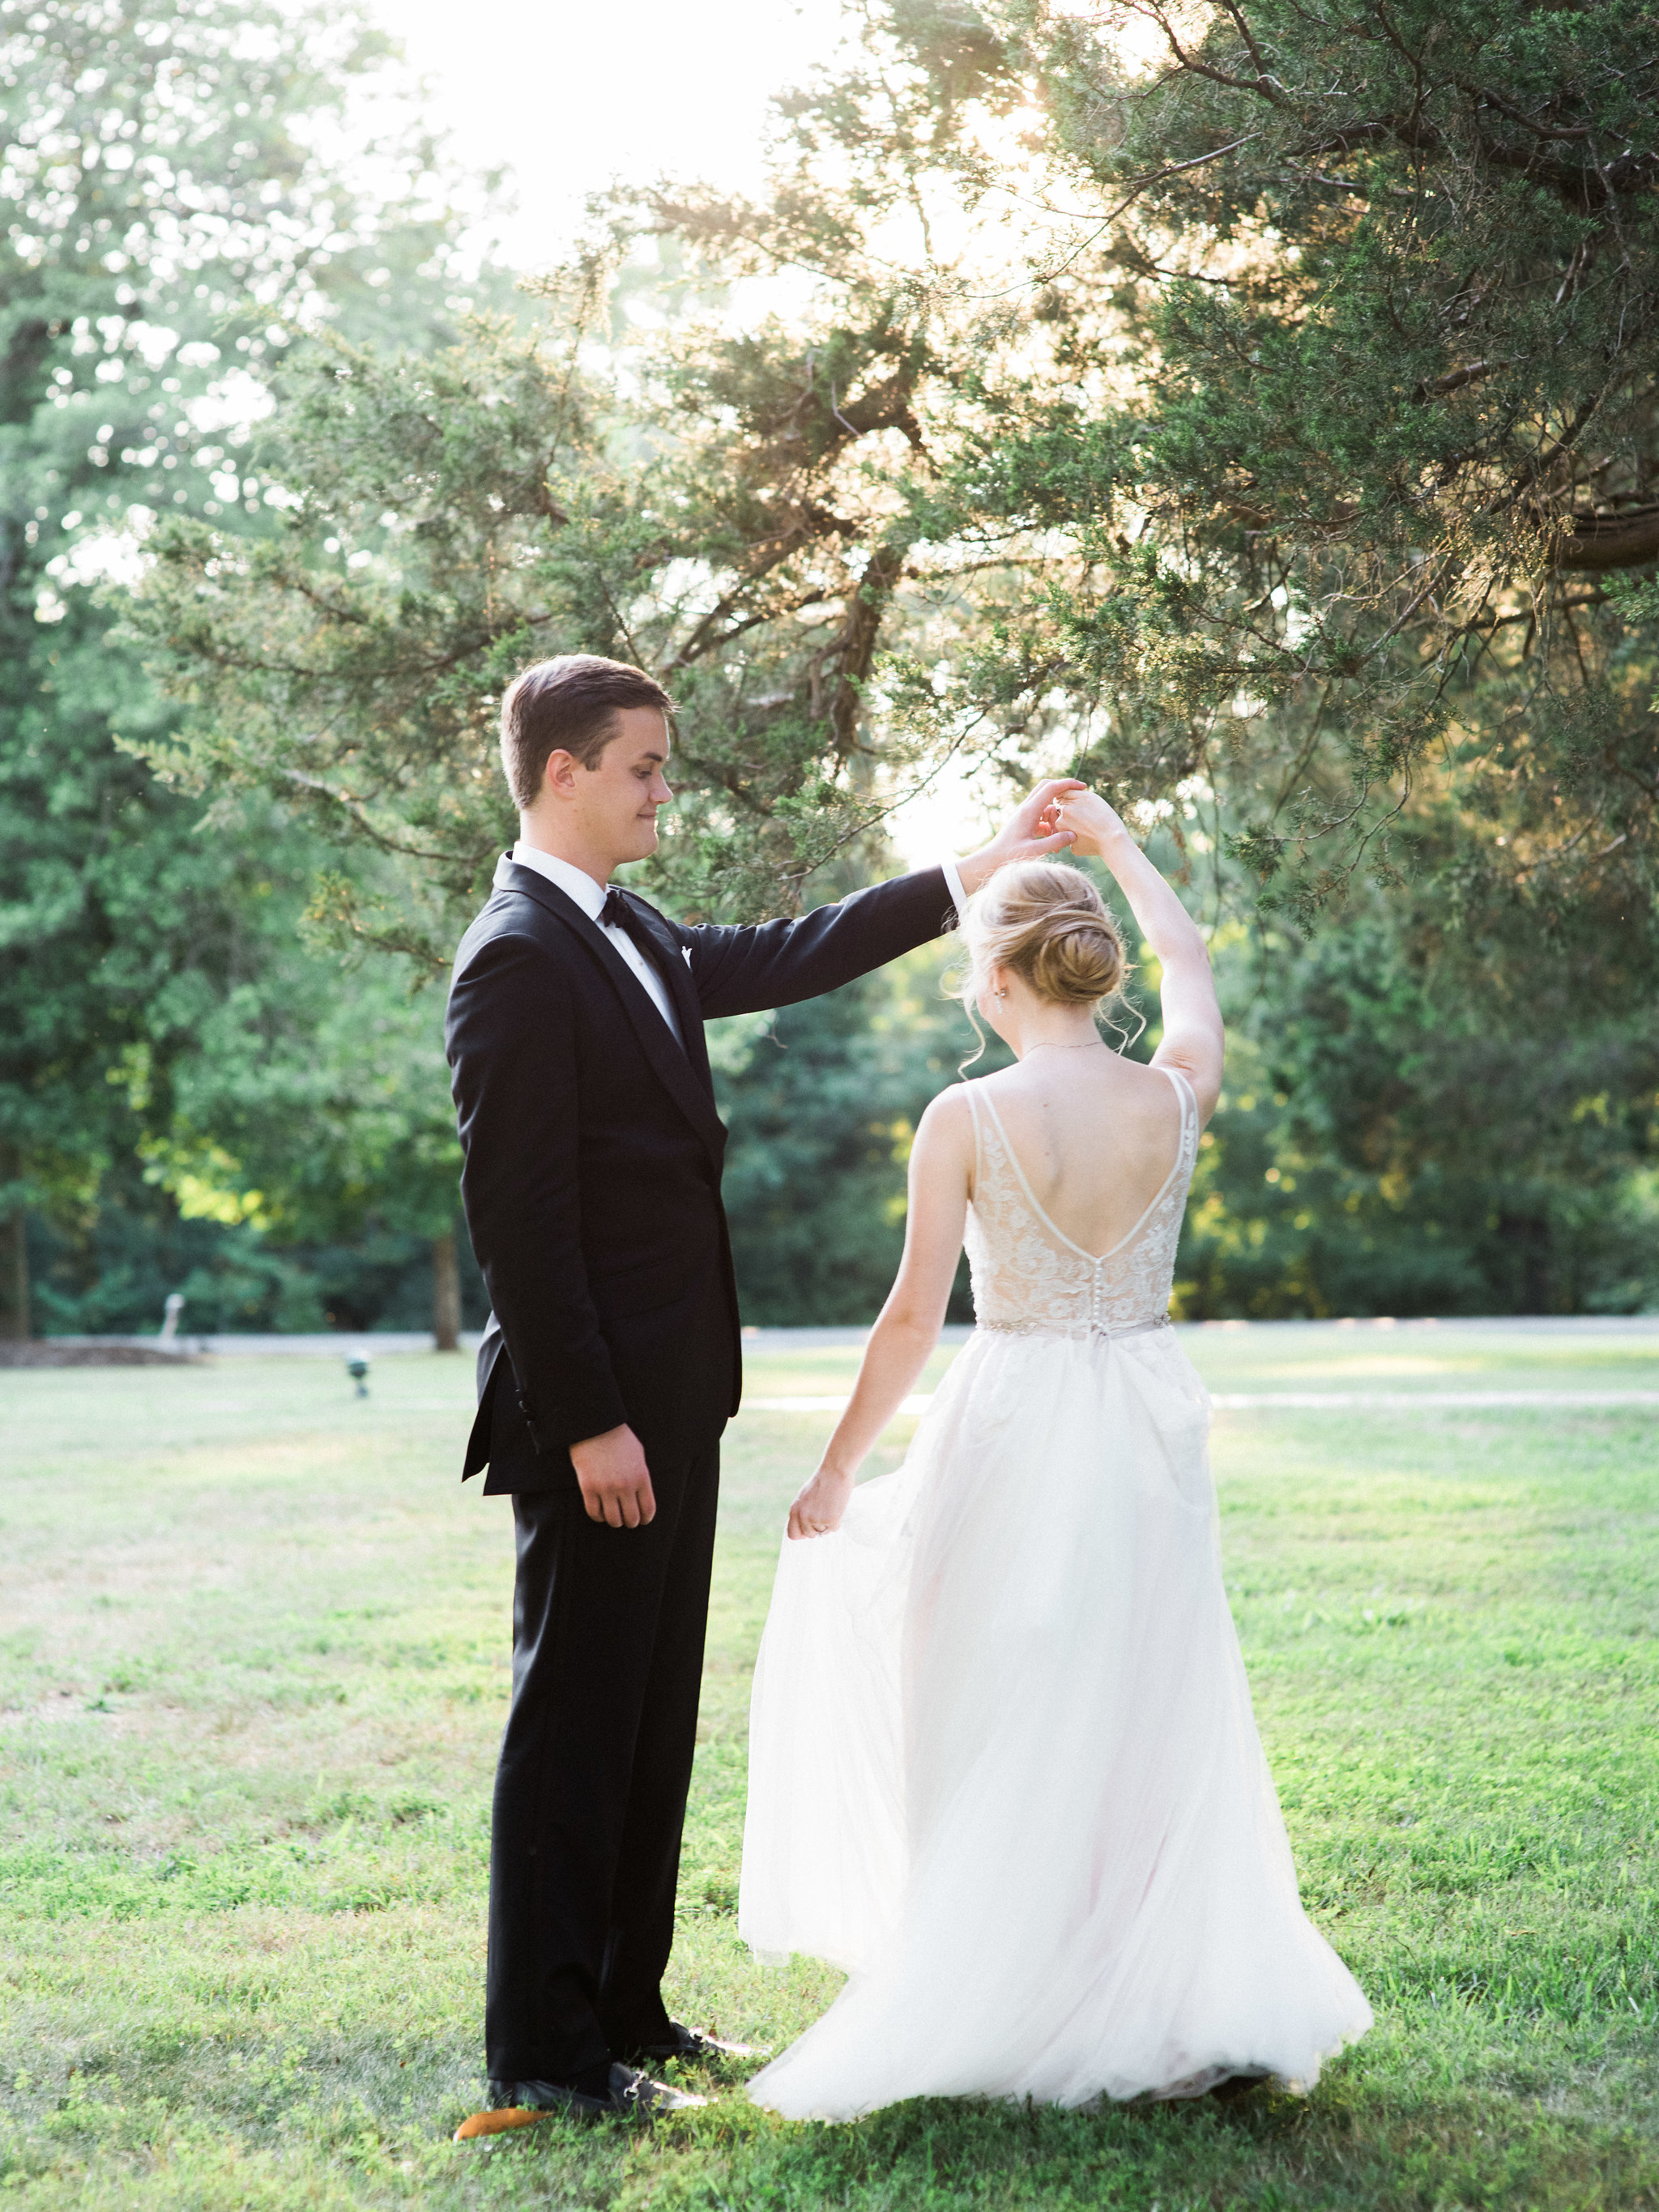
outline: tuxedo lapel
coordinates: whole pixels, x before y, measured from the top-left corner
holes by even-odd
[[[685,967],[677,945],[661,924],[652,931],[653,941],[672,948],[662,963],[689,1049],[683,1050],[637,978],[615,949],[602,928],[555,884],[535,871],[510,863],[497,874],[497,883],[532,899],[564,925],[586,948],[617,994],[650,1066],[703,1142],[717,1170],[722,1163],[726,1133],[719,1118],[709,1083],[701,1015],[688,975],[683,984],[673,970]],[[690,1054],[694,1040],[701,1067],[695,1066]]]
[[[712,1091],[712,1079],[700,1002],[683,947],[655,909],[630,895],[629,903],[636,927],[648,936],[656,956],[654,963],[673,1002],[688,1054],[703,1086]]]

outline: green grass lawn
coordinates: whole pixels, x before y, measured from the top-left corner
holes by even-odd
[[[1659,2207],[1659,1455],[1651,1408],[1225,1413],[1215,1434],[1229,1585],[1310,1907],[1371,1996],[1378,2026],[1302,2103],[1260,2090],[1236,2105],[1113,2108],[1097,2115],[928,2101],[840,2129],[788,2125],[753,2110],[726,2073],[708,2110],[647,2130],[553,2123],[487,2145],[452,2148],[449,2131],[479,2100],[488,1791],[507,1686],[510,1510],[456,1481],[471,1362],[429,1356],[381,1359],[362,1402],[334,1364],[277,1358],[185,1370],[0,1371],[0,2176],[19,2208],[646,2207]],[[748,1684],[784,1510],[831,1417],[756,1413],[731,1431],[704,1711],[671,1993],[683,2016],[775,2047],[816,2016],[838,1978],[811,1962],[763,1969],[742,1951],[735,1929]],[[1218,1390],[1659,1386],[1659,1340],[1401,1330],[1194,1332],[1188,1343]],[[845,1386],[856,1355],[826,1348],[750,1360],[756,1395],[814,1395]]]

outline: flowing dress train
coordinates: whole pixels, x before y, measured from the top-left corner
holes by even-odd
[[[754,1683],[739,1927],[762,1954],[813,1954],[851,1977],[830,2011],[750,2084],[755,2100],[789,2117],[843,2119],[914,2095],[977,2094],[1058,2102],[1199,2094],[1225,2075],[1255,2069],[1305,2090],[1327,2057],[1366,2031],[1372,2014],[1351,1974],[1305,1916],[1222,1581],[1206,1393],[1165,1321],[1176,1243],[1198,1147],[1198,1109],[1186,1079],[1167,1069],[1181,1101],[1180,1147],[1165,1183],[1133,1229],[1105,1255],[1091,1255],[1064,1237],[1036,1202],[985,1085],[970,1083],[976,1165],[966,1235],[978,1326],[938,1390],[900,1470],[858,1486],[837,1534],[784,1545]]]

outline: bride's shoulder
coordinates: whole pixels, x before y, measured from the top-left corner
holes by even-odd
[[[975,1093],[981,1099],[994,1093],[1000,1095],[1008,1088],[1009,1079],[1019,1076],[1022,1064],[1017,1061],[1011,1065],[992,1070],[974,1077],[964,1077],[952,1089],[965,1098]]]
[[[961,1145],[964,1139],[971,1146],[973,1103],[969,1096],[971,1084],[963,1080],[936,1094],[925,1110],[917,1127],[916,1140],[919,1144],[926,1139],[933,1145]]]
[[[977,1086],[974,1081],[964,1079],[949,1085],[936,1094],[923,1112],[922,1123],[945,1127],[958,1121],[965,1122],[970,1118],[972,1101],[969,1094]]]

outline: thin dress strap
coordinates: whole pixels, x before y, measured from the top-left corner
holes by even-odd
[[[1177,1166],[1195,1152],[1199,1113],[1195,1093],[1188,1078],[1179,1069],[1169,1065],[1154,1062],[1171,1082],[1176,1091],[1181,1109],[1181,1123],[1177,1161]]]
[[[968,1096],[974,1131],[974,1163],[971,1195],[982,1188],[983,1143],[978,1084],[974,1079],[965,1079],[963,1085]]]

